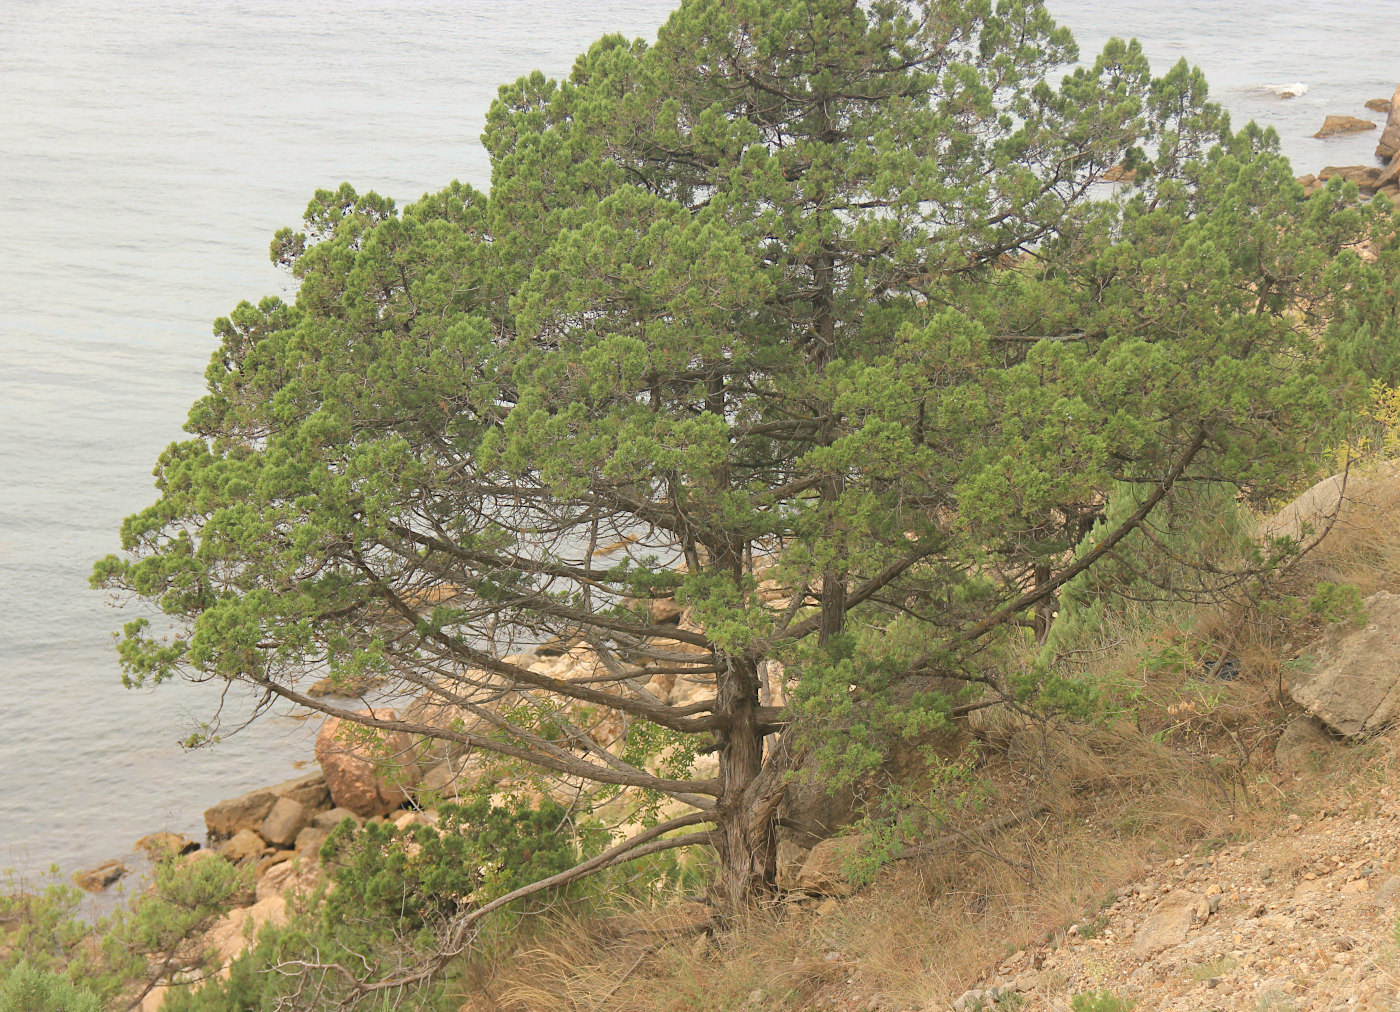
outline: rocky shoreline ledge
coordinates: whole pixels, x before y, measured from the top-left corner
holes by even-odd
[[[489,789],[494,794],[540,798],[544,793],[566,805],[576,802],[590,787],[559,776],[544,784],[517,782],[461,744],[415,737],[401,731],[370,737],[335,716],[323,721],[314,743],[315,771],[223,800],[204,811],[205,840],[168,832],[151,833],[135,843],[135,856],[110,860],[74,875],[72,880],[87,891],[101,894],[122,880],[137,881],[150,863],[168,858],[187,863],[218,857],[252,871],[255,886],[248,905],[234,908],[203,934],[202,943],[224,968],[249,945],[258,925],[287,923],[289,895],[311,893],[322,881],[320,849],[333,830],[349,819],[360,827],[370,822],[393,823],[397,828],[438,823],[438,806]],[[552,644],[505,659],[556,679],[595,676],[603,663],[589,647],[578,644]],[[475,730],[481,719],[426,694],[396,709],[374,706],[376,717]],[[713,677],[647,676],[639,672],[648,691],[670,704],[683,705],[713,693]],[[601,749],[617,748],[625,726],[620,713],[605,711],[589,714],[588,734]],[[665,600],[653,603],[654,623],[698,630],[681,608]],[[759,592],[775,606],[785,606],[786,594],[770,579]],[[145,1012],[159,1008],[167,986],[162,982],[138,1006]],[[364,698],[354,702],[328,685],[318,695],[333,696],[343,705],[365,707]],[[713,775],[716,756],[700,756],[697,775]],[[774,671],[773,698],[782,699],[781,671]],[[675,650],[691,649],[686,643],[670,639],[657,641]]]
[[[1375,153],[1381,165],[1327,166],[1315,173],[1297,177],[1297,182],[1303,186],[1305,196],[1310,196],[1335,176],[1355,183],[1367,198],[1383,193],[1393,202],[1400,202],[1400,87],[1391,99],[1373,99],[1364,103],[1369,110],[1388,113]],[[1375,129],[1376,124],[1372,121],[1349,116],[1328,115],[1322,129],[1313,136],[1322,139]]]

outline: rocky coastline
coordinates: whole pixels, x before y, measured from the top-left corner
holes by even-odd
[[[1365,107],[1373,111],[1387,113],[1387,118],[1375,151],[1378,165],[1327,166],[1314,173],[1297,177],[1297,182],[1302,185],[1305,197],[1326,186],[1328,180],[1337,177],[1357,185],[1363,197],[1370,198],[1382,193],[1393,202],[1400,202],[1400,87],[1391,98],[1367,100]],[[1367,131],[1377,127],[1373,121],[1345,115],[1329,115],[1315,137],[1321,139]]]

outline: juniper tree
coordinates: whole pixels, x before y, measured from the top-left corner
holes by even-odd
[[[1046,624],[1057,587],[1106,558],[1168,498],[1193,483],[1229,484],[1256,501],[1277,491],[1356,389],[1354,342],[1332,308],[1348,286],[1375,281],[1354,247],[1387,226],[1385,214],[1353,208],[1337,185],[1305,201],[1269,130],[1231,130],[1198,72],[1181,63],[1155,79],[1137,43],[1115,41],[1087,65],[1037,0],[685,0],[651,44],[604,37],[557,83],[535,73],[501,89],[483,136],[494,166],[489,194],[457,183],[404,208],[347,186],[315,195],[301,231],[278,233],[272,254],[300,283],[293,305],[271,297],[218,321],[207,392],[157,466],[158,502],[124,524],[125,557],[101,561],[94,582],[157,603],[178,629],[168,640],[135,621],[119,647],[129,678],[224,678],[371,727],[429,736],[571,777],[676,800],[679,812],[576,872],[664,847],[704,843],[718,850],[722,896],[737,904],[774,887],[776,814],[796,752],[837,733],[842,776],[870,767],[888,744],[990,701],[1033,691],[1005,659]],[[357,714],[303,691],[327,672],[381,674],[468,717],[444,724]],[[564,679],[538,674],[514,652],[553,638],[589,646],[602,667]],[[657,673],[703,680],[713,691],[675,706],[646,688]],[[1140,491],[1088,552],[1073,549],[1121,487]],[[596,746],[582,722],[601,709],[622,715],[623,748]],[[794,689],[778,703],[764,693],[764,670],[778,661]],[[695,621],[676,627],[652,619],[658,600],[681,604]],[[715,751],[718,773],[698,777],[679,758]],[[776,577],[784,597],[759,592],[759,574]]]

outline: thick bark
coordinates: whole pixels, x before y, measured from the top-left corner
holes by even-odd
[[[735,656],[718,677],[717,712],[727,715],[726,727],[718,733],[721,793],[714,815],[720,827],[717,835],[721,869],[719,890],[722,901],[729,909],[737,909],[776,888],[776,802],[765,807],[762,790],[756,790],[764,771],[764,735],[767,728],[760,718],[759,690],[760,682],[756,661]]]
[[[1058,604],[1058,597],[1052,592],[1040,598],[1034,605],[1033,629],[1037,645],[1042,646],[1046,643]],[[1052,578],[1051,566],[1047,563],[1042,562],[1035,565],[1033,575],[1035,591],[1040,591]]]

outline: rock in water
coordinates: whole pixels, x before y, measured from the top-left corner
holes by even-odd
[[[415,747],[410,735],[397,731],[389,733],[382,743],[353,737],[340,719],[331,717],[321,726],[315,746],[315,753],[336,806],[348,809],[363,818],[386,814],[402,805],[407,798],[406,788],[418,783],[419,771],[414,761]],[[379,718],[393,720],[397,717],[392,709],[375,712]]]
[[[211,837],[227,839],[244,829],[257,831],[280,798],[289,798],[313,812],[328,808],[331,800],[325,777],[319,772],[290,780],[223,801],[206,810],[204,816],[207,830]]]
[[[1367,109],[1382,113],[1389,113],[1392,107],[1392,102],[1388,99],[1372,99],[1366,101],[1364,104]]]
[[[1326,138],[1362,132],[1376,128],[1376,123],[1368,119],[1342,115],[1327,115],[1321,129],[1312,136],[1316,138]]]
[[[1288,690],[1291,698],[1342,736],[1355,737],[1377,731],[1391,722],[1400,710],[1400,636],[1400,595],[1381,591],[1364,601],[1369,620],[1363,629],[1340,623],[1329,629],[1309,651],[1317,658],[1312,670],[1295,678]]]
[[[278,799],[272,788],[263,788],[237,797],[220,802],[204,812],[206,828],[212,837],[229,838],[244,830],[257,830]]]
[[[157,832],[143,837],[136,842],[135,846],[144,851],[154,860],[175,856],[182,856],[199,849],[199,844],[180,835],[167,832]]]
[[[1388,159],[1394,158],[1400,151],[1400,88],[1397,89],[1391,101],[1387,122],[1377,147],[1376,152],[1377,157]]]
[[[100,892],[115,882],[129,871],[121,861],[113,859],[106,862],[92,869],[76,873],[73,878],[76,884],[86,891],[93,892]]]

